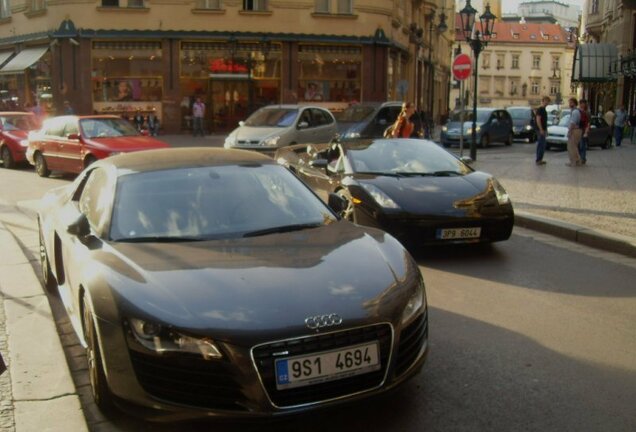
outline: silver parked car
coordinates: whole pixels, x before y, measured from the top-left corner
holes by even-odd
[[[224,148],[233,148],[254,150],[272,153],[278,148],[294,144],[315,143],[328,142],[336,136],[337,132],[336,122],[332,114],[326,109],[315,106],[287,105],[272,105],[261,108],[254,113],[245,121],[239,122],[239,127],[232,131],[225,140]]]

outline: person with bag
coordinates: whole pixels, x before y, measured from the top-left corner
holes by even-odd
[[[578,108],[578,102],[576,98],[569,98],[569,105],[571,109],[571,113],[569,122],[567,138],[568,137],[567,149],[570,161],[565,165],[572,166],[579,166],[581,163],[579,152],[579,144],[582,138],[581,119],[581,114]]]
[[[390,138],[410,138],[415,128],[415,126],[411,119],[415,111],[414,103],[410,102],[404,102],[401,111],[393,125],[391,129]]]

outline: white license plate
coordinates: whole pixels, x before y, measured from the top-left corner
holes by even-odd
[[[437,229],[437,238],[442,240],[463,239],[470,239],[479,238],[481,233],[481,227],[471,227],[469,228],[463,228],[441,229]]]
[[[285,389],[316,384],[329,381],[341,379],[373,371],[379,370],[381,366],[379,355],[379,347],[377,342],[372,342],[331,351],[327,351],[314,354],[276,360],[276,383],[277,389]]]

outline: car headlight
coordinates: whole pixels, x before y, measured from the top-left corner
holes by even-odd
[[[466,134],[471,135],[472,133],[472,127],[470,127],[466,130]],[[475,130],[477,134],[478,133],[480,132],[481,128],[480,126],[476,126]]]
[[[447,132],[448,131],[448,127],[446,126],[442,126],[442,130],[443,132]]]
[[[530,125],[526,125],[525,128],[527,131],[530,131],[534,128]]]
[[[262,145],[272,147],[277,145],[279,140],[280,140],[280,136],[271,136],[273,137],[266,138],[266,139],[262,141]]]
[[[399,207],[389,196],[376,186],[370,184],[366,184],[362,183],[361,185],[372,197],[381,207],[397,209]]]
[[[492,182],[492,186],[496,196],[499,204],[502,205],[506,204],[510,202],[510,199],[508,194],[501,184],[495,179],[493,177]]]
[[[160,354],[175,352],[199,354],[206,360],[222,359],[222,354],[212,340],[205,338],[199,338],[186,335],[172,329],[163,326],[159,324],[133,318],[129,320],[131,329],[136,340],[146,348]]]
[[[347,132],[344,136],[345,139],[351,139],[360,138],[360,132]]]
[[[236,139],[234,135],[230,135],[226,137],[224,143],[224,148],[229,148],[233,147],[236,143]]]
[[[29,141],[25,139],[26,140],[20,140],[19,142],[20,146],[24,147],[28,147],[29,143]]]
[[[403,326],[409,324],[419,313],[426,305],[426,301],[425,290],[423,281],[422,280],[416,289],[409,299],[405,308],[402,315],[401,322]]]

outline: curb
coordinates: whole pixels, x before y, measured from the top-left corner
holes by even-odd
[[[636,239],[629,237],[593,229],[543,216],[540,216],[520,211],[515,211],[515,225],[548,234],[587,246],[636,258]]]
[[[8,345],[8,365],[10,370],[15,431],[88,431],[86,421],[52,313],[49,302],[29,260],[13,236],[0,221],[0,238],[2,263],[0,267],[0,291],[2,295],[5,310]]]

